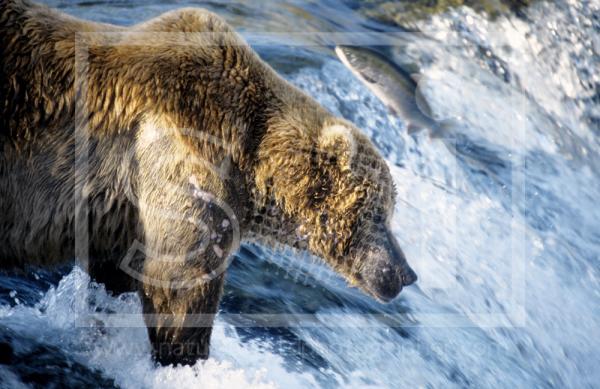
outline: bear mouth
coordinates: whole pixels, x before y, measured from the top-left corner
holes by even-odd
[[[370,287],[367,285],[363,285],[362,289],[369,295],[379,302],[384,303],[388,303],[395,299],[399,295],[403,288],[403,286],[399,284],[396,288],[392,288],[378,289]]]
[[[395,238],[389,229],[386,227],[382,241],[379,245],[366,244],[367,248],[362,253],[360,261],[361,265],[356,278],[359,284],[365,292],[381,302],[388,303],[397,297],[405,286],[409,286],[417,281],[417,275],[408,264],[406,259]]]

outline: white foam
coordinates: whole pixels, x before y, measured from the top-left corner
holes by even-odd
[[[99,369],[105,376],[114,379],[116,384],[124,388],[184,388],[188,387],[225,388],[233,387],[256,388],[269,388],[282,387],[300,388],[316,385],[310,374],[287,372],[282,357],[270,352],[257,342],[242,343],[231,326],[217,319],[212,338],[212,356],[206,361],[200,361],[192,366],[157,366],[151,359],[150,345],[142,317],[139,299],[133,294],[126,294],[116,297],[109,296],[103,287],[90,282],[88,274],[76,267],[62,279],[56,288],[51,288],[36,307],[17,306],[12,308],[5,306],[0,307],[0,323],[26,336],[31,335],[45,343],[57,346],[91,368]],[[131,328],[118,328],[107,326],[111,322],[81,321],[89,319],[87,315],[96,310],[108,312],[132,314],[138,325]],[[87,298],[94,302],[89,305],[85,302]]]

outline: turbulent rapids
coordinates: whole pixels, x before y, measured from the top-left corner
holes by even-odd
[[[600,207],[596,204],[600,194],[600,102],[598,93],[600,57],[599,1],[538,2],[517,14],[490,19],[464,6],[416,23],[422,34],[407,34],[401,45],[390,50],[394,61],[418,64],[423,76],[421,88],[437,118],[461,118],[446,140],[432,139],[425,133],[407,134],[407,123],[389,111],[336,57],[330,47],[256,44],[255,49],[291,82],[306,91],[335,114],[347,118],[367,133],[388,161],[398,192],[392,229],[420,280],[389,305],[380,304],[351,288],[321,262],[293,252],[244,245],[229,268],[224,297],[216,323],[211,358],[190,367],[156,367],[136,294],[111,295],[76,266],[55,270],[33,269],[25,273],[0,275],[0,388],[15,388],[41,382],[127,388],[213,387],[300,388],[318,385],[326,387],[595,387],[600,381],[600,279]],[[246,35],[261,29],[276,32],[289,31],[291,19],[304,31],[387,31],[391,28],[358,14],[354,3],[331,0],[317,3],[292,2],[267,9],[257,3],[237,2],[199,4],[219,13]],[[46,2],[75,15],[110,23],[131,24],[183,4],[56,1]],[[271,326],[264,320],[276,316]]]

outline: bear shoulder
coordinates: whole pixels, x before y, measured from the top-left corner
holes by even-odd
[[[124,107],[125,101],[139,102],[145,100],[134,96],[136,91],[143,95],[161,90],[149,90],[147,85],[152,82],[166,93],[174,84],[179,91],[192,88],[191,80],[213,73],[220,76],[226,73],[234,78],[240,76],[237,67],[260,63],[247,48],[246,44],[222,18],[208,10],[197,8],[182,8],[165,13],[147,21],[127,28],[84,21],[24,0],[12,0],[0,5],[0,102],[4,102],[0,107],[0,134],[21,141],[31,137],[42,128],[55,126],[72,119],[74,114],[75,56],[76,32],[98,33],[83,36],[98,47],[86,57],[99,69],[90,69],[90,77],[97,70],[98,78],[89,80],[89,92],[95,96],[90,103],[95,111],[96,106],[122,108],[134,112],[131,105]],[[101,108],[98,112],[99,122],[112,114]],[[111,73],[110,85],[116,85],[120,88],[107,88],[105,74]],[[118,44],[109,49],[103,42],[114,42]],[[141,40],[142,45],[136,45],[135,39]],[[185,96],[170,96],[172,100]],[[49,89],[53,91],[52,97],[48,93]]]

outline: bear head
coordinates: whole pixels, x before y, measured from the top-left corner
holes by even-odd
[[[404,286],[415,283],[417,276],[407,263],[404,255],[390,229],[390,221],[393,213],[395,200],[395,189],[388,166],[368,138],[352,125],[344,120],[330,117],[313,123],[307,130],[305,117],[273,124],[259,149],[259,162],[255,170],[255,189],[265,201],[259,202],[259,208],[267,204],[266,214],[285,219],[285,223],[273,223],[268,234],[288,245],[307,250],[323,259],[337,272],[341,274],[351,283],[380,301],[388,302],[398,295]]]

